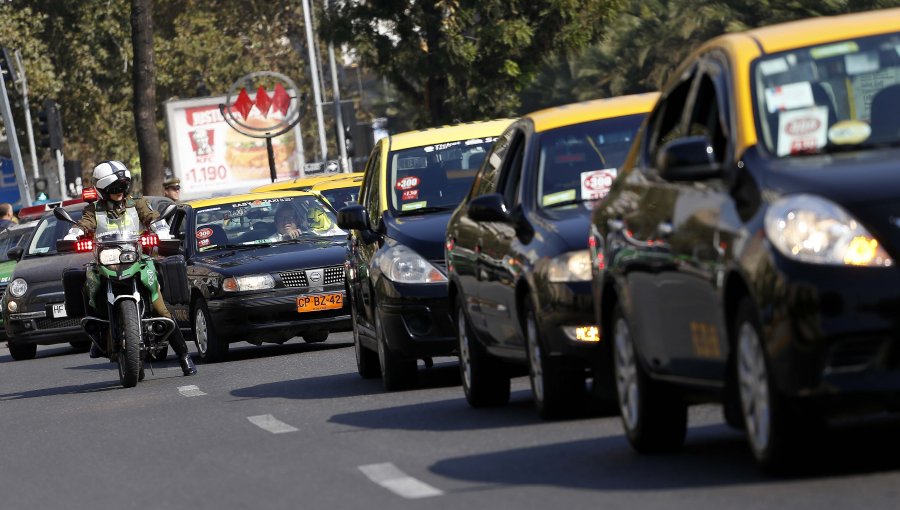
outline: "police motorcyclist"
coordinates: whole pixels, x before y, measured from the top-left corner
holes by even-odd
[[[162,239],[170,239],[167,222],[159,219],[159,213],[153,210],[146,198],[133,199],[130,195],[132,181],[130,172],[121,161],[105,161],[98,164],[93,171],[93,181],[100,198],[97,202],[87,205],[84,209],[81,219],[69,232],[65,239],[76,239],[86,233],[95,231],[97,224],[97,212],[102,213],[111,219],[124,218],[128,213],[128,209],[134,209],[141,223],[147,226]],[[173,349],[178,357],[184,375],[193,375],[198,372],[191,359],[181,329],[176,327],[170,336]],[[154,315],[172,319],[172,316],[162,298],[162,294],[157,287],[157,298],[151,305]],[[92,341],[91,358],[103,356],[98,346]]]

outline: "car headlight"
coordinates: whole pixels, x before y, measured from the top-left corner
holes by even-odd
[[[112,265],[119,264],[120,260],[121,250],[117,248],[101,249],[98,256],[99,260],[101,264],[106,265]]]
[[[227,292],[249,291],[262,290],[274,288],[275,284],[273,277],[270,275],[253,275],[246,276],[227,278],[223,281],[223,290]]]
[[[8,288],[11,295],[15,297],[22,297],[26,292],[28,287],[27,283],[24,279],[20,278],[16,278],[9,284]]]
[[[557,283],[566,282],[590,281],[592,277],[591,258],[589,250],[580,250],[567,253],[550,259],[548,267],[548,281]]]
[[[893,261],[876,240],[861,224],[840,206],[824,198],[804,194],[789,196],[775,201],[768,209],[765,215],[765,232],[770,242],[785,256],[800,261],[819,264],[887,267],[893,265]]]
[[[447,282],[447,277],[433,265],[414,251],[403,245],[397,244],[386,250],[379,260],[379,267],[384,275],[392,281],[400,283],[442,283]]]

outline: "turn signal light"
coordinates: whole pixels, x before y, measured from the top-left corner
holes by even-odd
[[[82,194],[82,198],[84,201],[89,203],[97,201],[99,197],[96,189],[92,187],[83,188]]]
[[[79,253],[84,252],[88,252],[93,250],[93,243],[92,239],[84,239],[76,242],[75,251]]]
[[[580,341],[589,342],[600,342],[599,328],[595,326],[588,326],[586,327],[576,327],[575,332],[576,340]]]
[[[154,247],[159,245],[159,237],[155,234],[145,234],[140,237],[140,240],[142,247]]]

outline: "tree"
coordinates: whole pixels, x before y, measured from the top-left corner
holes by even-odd
[[[577,0],[383,0],[375,1],[343,2],[329,9],[324,26],[328,36],[335,44],[350,44],[361,64],[385,76],[408,103],[419,109],[416,124],[423,126],[509,115],[516,108],[520,90],[533,79],[544,58],[554,52],[565,54],[579,49],[596,39],[621,2],[615,1]]]
[[[132,32],[132,43],[134,55],[133,76],[134,100],[133,106],[135,126],[140,157],[143,190],[144,194],[163,194],[163,160],[160,147],[159,134],[156,123],[156,72],[153,47],[153,16],[151,0],[132,0],[131,22]]]

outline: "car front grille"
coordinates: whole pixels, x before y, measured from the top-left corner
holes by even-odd
[[[57,319],[49,318],[35,319],[35,328],[39,330],[72,327],[80,327],[80,318],[63,318]]]
[[[309,285],[305,270],[295,270],[291,271],[280,272],[279,275],[285,287],[308,287]],[[324,272],[324,280],[323,285],[327,285],[343,283],[344,279],[344,270],[343,266],[333,266],[322,268]]]

